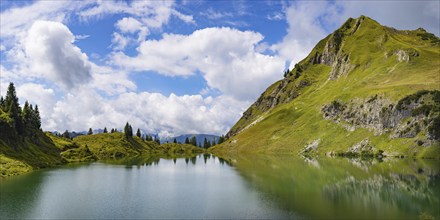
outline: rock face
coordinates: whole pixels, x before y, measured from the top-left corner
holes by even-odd
[[[411,138],[416,136],[422,131],[426,131],[427,135],[426,138],[432,140],[439,140],[438,129],[436,122],[440,116],[440,91],[429,91],[423,90],[402,99],[395,103],[384,97],[376,95],[366,100],[356,99],[346,103],[339,100],[336,100],[322,107],[321,111],[325,119],[333,120],[338,123],[344,123],[355,128],[361,127],[366,128],[372,131],[377,135],[385,133],[390,133],[390,138]]]

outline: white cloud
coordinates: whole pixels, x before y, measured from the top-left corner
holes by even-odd
[[[90,35],[75,35],[75,40],[77,41],[78,40],[82,40],[86,39],[90,37]]]
[[[191,95],[177,96],[173,94],[167,96],[157,93],[146,93],[148,92],[136,93],[130,92],[121,94],[115,99],[105,99],[95,92],[86,87],[81,87],[74,92],[66,94],[65,99],[56,103],[51,117],[43,123],[46,130],[57,130],[61,131],[66,129],[80,131],[86,130],[90,127],[94,128],[113,127],[121,128],[127,121],[131,123],[135,129],[139,128],[149,133],[156,133],[176,135],[190,133],[203,133],[222,134],[226,133],[229,128],[230,124],[234,123],[241,116],[241,112],[250,104],[247,102],[239,102],[232,98],[226,96],[222,96],[215,98],[210,97],[204,98],[200,95]]]
[[[131,40],[130,38],[123,35],[117,32],[114,32],[113,35],[111,42],[112,40],[112,49],[117,51],[120,50],[124,50],[124,48],[128,45]]]
[[[137,38],[137,42],[140,42],[144,40],[149,33],[149,31],[148,27],[143,24],[136,19],[131,17],[125,17],[116,22],[115,27],[122,33],[129,34],[133,34],[137,33],[138,37]],[[117,42],[114,49],[119,50],[121,50],[125,48],[131,40],[131,38],[115,32],[113,35],[113,39],[112,41],[113,43]]]
[[[73,44],[75,37],[66,26],[58,22],[46,21],[35,21],[29,30],[24,42],[25,51],[27,56],[30,61],[30,65],[32,70],[50,80],[56,83],[65,89],[69,89],[79,84],[86,83],[91,77],[91,67],[86,54],[82,53],[80,49]]]
[[[123,33],[134,33],[138,31],[143,26],[141,22],[140,22],[134,18],[130,17],[125,17],[121,19],[114,25]]]
[[[138,49],[139,54],[134,57],[130,57],[120,52],[113,54],[113,62],[122,67],[137,71],[153,70],[165,75],[176,76],[185,76],[194,74],[197,70],[201,72],[210,87],[218,89],[225,94],[241,100],[254,100],[269,85],[277,79],[279,79],[284,68],[284,60],[271,56],[259,53],[256,49],[259,43],[264,38],[261,34],[249,31],[240,31],[235,29],[225,28],[207,28],[193,32],[191,35],[181,35],[165,34],[161,40],[149,40],[142,43]],[[252,82],[252,86],[243,86],[248,84]]]
[[[98,90],[107,94],[108,95],[115,95],[123,93],[130,91],[134,91],[136,89],[136,85],[131,81],[129,80],[126,72],[116,70],[106,66],[99,66],[92,63],[92,67],[93,79],[90,83],[91,88]]]
[[[205,12],[202,12],[199,14],[210,19],[216,20],[214,19],[220,19],[228,17],[232,17],[233,16],[232,13],[228,12],[224,12],[216,11],[212,8],[208,8]]]
[[[384,25],[390,26],[398,29],[413,30],[422,27],[440,37],[440,1],[406,1],[401,1],[343,1],[338,3],[343,9],[342,13],[339,14],[342,19],[346,19],[349,17],[357,17],[361,15],[365,15],[368,16]]]
[[[277,21],[282,20],[285,18],[285,15],[280,12],[275,12],[275,13],[268,15],[267,18],[269,20]]]
[[[38,105],[42,121],[45,127],[55,126],[54,125],[51,119],[53,115],[53,108],[56,102],[54,90],[49,88],[44,88],[42,85],[33,83],[26,83],[21,85],[16,88],[17,92],[17,96],[22,104],[27,100],[28,100],[30,104],[33,104],[33,106]]]
[[[115,25],[119,32],[113,32],[112,45],[114,50],[124,50],[129,44],[142,42],[150,33],[152,28],[160,30],[163,25],[167,24],[172,16],[174,16],[187,23],[196,24],[192,16],[183,14],[175,9],[173,1],[135,1],[127,3],[128,2],[114,1],[99,1],[96,5],[79,13],[80,18],[87,20],[94,18],[100,18],[106,15],[117,14],[130,15],[121,19],[116,22]],[[137,33],[137,38],[135,41],[132,35]]]
[[[285,59],[291,61],[289,69],[292,69],[294,64],[305,58],[312,49],[317,43],[320,40],[325,37],[328,33],[324,30],[323,25],[320,21],[321,17],[326,16],[327,20],[327,25],[332,23],[331,17],[337,17],[337,11],[334,5],[330,3],[321,1],[317,2],[308,2],[296,2],[286,9],[286,19],[288,23],[288,27],[287,34],[279,44],[272,45],[271,49],[278,52],[279,55]]]

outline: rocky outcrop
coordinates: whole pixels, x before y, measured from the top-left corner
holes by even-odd
[[[304,147],[304,150],[300,153],[303,154],[307,154],[317,149],[318,146],[320,142],[320,139],[316,139],[318,140],[315,140]]]
[[[352,100],[348,102],[344,102],[340,100],[336,100],[324,106],[321,110],[325,119],[332,120],[338,123],[348,125],[354,128],[361,127],[366,128],[372,131],[377,135],[385,133],[389,133],[391,138],[411,138],[416,137],[422,130],[427,132],[426,138],[432,140],[439,140],[439,127],[436,122],[440,116],[440,91],[428,91],[424,90],[408,96],[395,103],[383,96],[376,95],[365,100],[359,99]]]

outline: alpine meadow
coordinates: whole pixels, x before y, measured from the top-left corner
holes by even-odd
[[[0,219],[440,219],[440,1],[167,1],[7,1],[0,2]]]

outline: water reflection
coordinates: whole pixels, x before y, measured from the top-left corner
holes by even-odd
[[[165,159],[151,157],[135,158],[87,164],[71,165],[55,169],[48,169],[0,181],[0,219],[19,218],[50,218],[54,219],[73,218],[180,218],[196,219],[205,218],[245,218],[249,219],[262,218],[290,218],[373,219],[416,219],[420,216],[440,218],[439,210],[440,186],[440,162],[432,160],[374,159],[321,158],[254,155],[224,159],[208,154],[203,154],[196,157]]]
[[[270,156],[254,156],[238,157],[234,165],[240,173],[249,183],[253,187],[264,193],[281,207],[287,210],[296,212],[310,218],[357,218],[376,219],[417,218],[422,214],[439,219],[440,195],[439,161],[426,161],[395,159],[388,159],[380,160],[372,159],[322,158]]]

